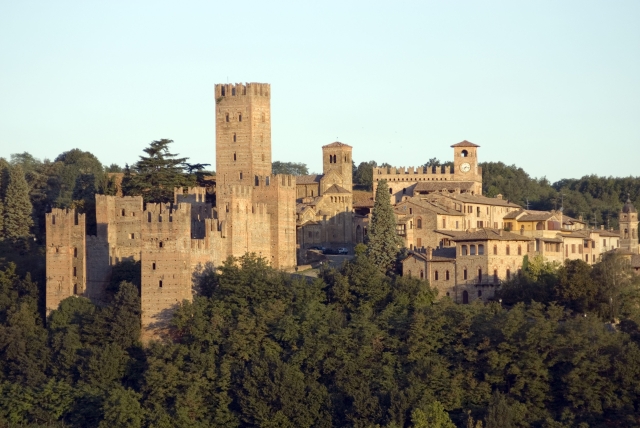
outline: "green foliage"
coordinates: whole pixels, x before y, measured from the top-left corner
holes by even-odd
[[[384,179],[378,183],[368,236],[367,250],[367,254],[376,265],[385,272],[393,269],[396,259],[398,253],[402,244],[402,239],[396,234],[396,219],[390,202],[388,185]]]
[[[424,411],[418,408],[412,412],[411,419],[413,428],[456,428],[455,424],[451,421],[447,412],[439,401],[435,401],[426,406]]]
[[[272,164],[272,173],[275,174],[305,175],[309,174],[308,170],[307,165],[303,163],[274,161]]]
[[[150,142],[150,146],[143,150],[148,156],[141,156],[137,163],[130,168],[126,166],[122,186],[123,193],[128,196],[142,195],[145,202],[166,203],[173,202],[174,188],[192,186],[196,183],[195,176],[187,173],[188,168],[186,162],[187,158],[181,158],[169,151],[169,146],[174,140],[163,139]]]
[[[9,178],[3,203],[3,228],[1,236],[8,240],[14,242],[20,239],[27,239],[31,237],[31,229],[33,225],[32,212],[33,208],[29,196],[29,188],[27,184],[23,170],[18,164],[10,168]]]
[[[365,190],[371,191],[373,188],[373,168],[377,167],[377,163],[374,161],[367,162],[361,162],[355,170],[353,177],[353,183],[357,185],[361,188]]]
[[[109,284],[106,289],[107,299],[111,299],[119,290],[122,282],[127,282],[133,284],[139,291],[141,286],[141,261],[123,260],[114,265],[112,268],[110,280]]]

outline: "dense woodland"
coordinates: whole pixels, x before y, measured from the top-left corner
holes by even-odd
[[[358,246],[356,257],[337,269],[323,268],[315,281],[273,270],[252,255],[228,261],[219,270],[209,266],[196,274],[197,298],[180,306],[172,323],[172,341],[143,346],[139,341],[140,271],[136,263],[124,263],[114,268],[107,305],[100,307],[83,298],[69,298],[45,319],[44,309],[43,215],[53,207],[73,207],[90,214],[95,193],[114,193],[115,187],[107,172],[125,172],[124,192],[143,195],[146,201],[163,201],[170,196],[156,189],[199,182],[207,165],[190,163],[169,152],[169,139],[152,143],[137,162],[123,168],[102,165],[92,154],[75,149],[43,162],[26,153],[0,161],[0,415],[0,426],[153,427],[265,426],[270,427],[354,426],[359,427],[640,427],[640,283],[623,258],[612,255],[592,267],[578,260],[555,266],[539,259],[525,260],[523,271],[503,287],[494,303],[458,305],[446,298],[438,300],[426,281],[398,276],[395,269],[401,254],[393,246],[393,220],[387,197],[377,201],[369,246]],[[498,163],[484,163],[484,191],[490,195],[498,194],[536,210],[563,206],[569,215],[594,215],[599,225],[610,213],[612,226],[628,192],[634,202],[640,195],[640,180],[591,177],[554,183],[530,178],[523,170]],[[354,168],[354,182],[367,187],[366,164]]]

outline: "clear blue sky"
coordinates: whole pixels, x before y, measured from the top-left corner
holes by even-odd
[[[419,165],[434,157],[449,161],[453,153],[449,146],[465,139],[480,145],[480,161],[500,161],[521,166],[533,176],[554,180],[591,174],[621,176],[640,176],[640,1],[445,1],[385,2],[325,0],[321,2],[103,1],[0,1],[0,157],[25,150],[42,159],[76,147],[93,153],[104,163],[133,163],[152,139],[175,139],[174,151],[191,158],[191,162],[215,163],[214,83],[255,81],[271,83],[273,160],[304,162],[314,171],[321,171],[321,146],[337,139],[354,147],[354,161],[374,160],[400,166]]]

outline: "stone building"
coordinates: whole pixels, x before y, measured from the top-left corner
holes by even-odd
[[[46,302],[47,312],[57,308],[61,300],[74,295],[87,297],[99,303],[103,301],[113,266],[125,260],[141,262],[142,340],[161,337],[174,310],[181,302],[192,298],[192,274],[198,269],[209,263],[217,266],[230,256],[240,256],[252,252],[265,259],[275,268],[290,268],[296,265],[296,178],[289,175],[272,175],[271,167],[270,85],[250,83],[233,85],[215,85],[216,116],[216,155],[217,165],[216,206],[206,202],[206,188],[175,189],[173,204],[144,204],[141,196],[127,197],[96,195],[97,235],[86,236],[85,217],[72,210],[54,209],[46,218],[47,250],[47,293]]]

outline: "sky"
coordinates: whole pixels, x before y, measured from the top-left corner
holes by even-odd
[[[602,176],[640,176],[640,1],[400,1],[386,2],[325,0],[321,2],[251,1],[20,1],[0,0],[0,158],[27,151],[39,159],[52,158],[75,147],[95,154],[105,165],[134,163],[151,141],[166,138],[174,140],[172,150],[194,163],[215,163],[215,83],[270,82],[273,160],[306,163],[311,171],[321,172],[321,146],[337,140],[352,146],[355,163],[372,160],[399,166],[418,166],[433,158],[452,160],[451,145],[466,139],[479,145],[479,160],[518,165],[534,177],[546,177],[552,181],[594,174]]]

